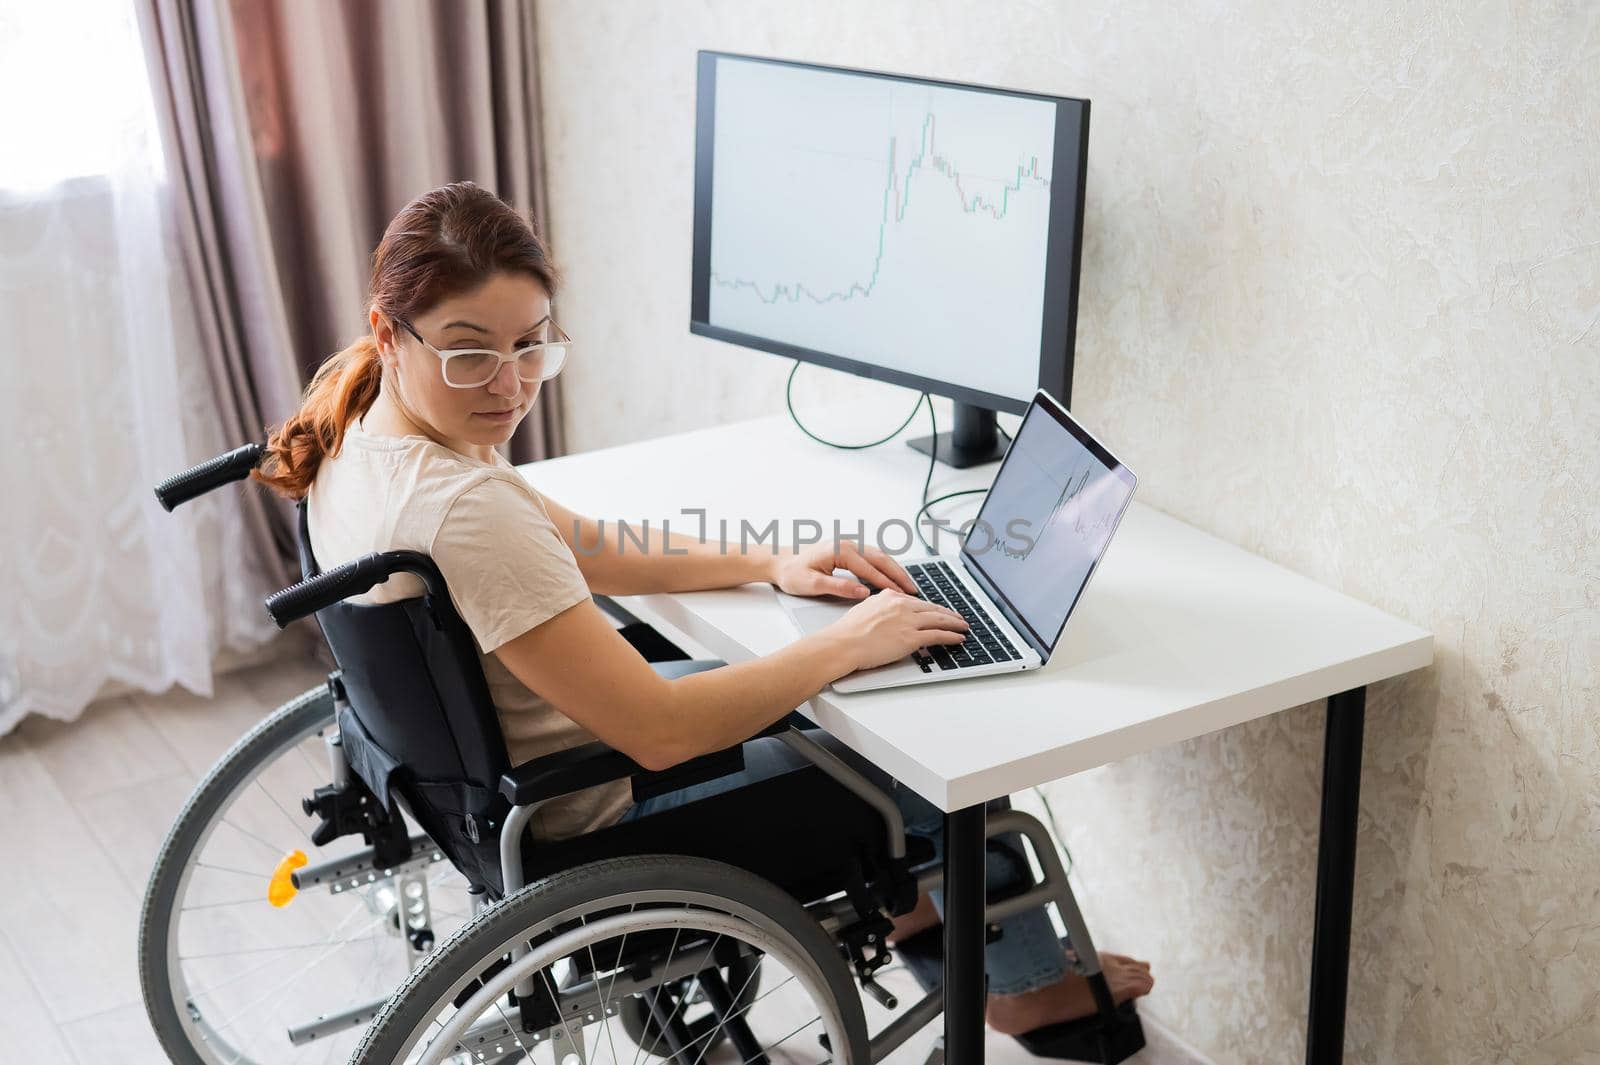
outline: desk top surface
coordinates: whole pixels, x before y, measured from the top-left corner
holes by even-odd
[[[842,695],[826,690],[800,709],[837,737],[947,812],[1426,666],[1432,662],[1431,633],[1260,558],[1141,503],[1135,499],[1045,667],[1036,671]],[[665,519],[675,532],[698,535],[703,508],[708,538],[739,542],[741,520],[760,530],[776,519],[781,542],[792,542],[795,521],[813,520],[828,540],[836,518],[847,536],[864,520],[869,542],[891,518],[907,523],[883,528],[885,550],[898,550],[920,501],[928,459],[897,440],[867,451],[842,451],[816,444],[780,415],[536,463],[520,468],[534,487],[579,513],[658,534]],[[644,619],[677,628],[729,663],[766,655],[799,638],[768,585],[754,584],[732,589],[622,599]],[[930,495],[988,484],[997,466],[964,470],[936,469]],[[980,495],[943,504],[935,512],[957,524],[975,514]],[[938,548],[949,553],[958,545],[947,533]],[[886,411],[867,422],[894,422]],[[820,535],[803,524],[798,535]],[[923,554],[918,544],[902,560]]]

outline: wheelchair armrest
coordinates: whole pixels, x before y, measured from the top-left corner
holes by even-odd
[[[499,790],[501,795],[515,806],[522,806],[645,772],[635,761],[599,740],[540,757],[512,768],[501,777]]]
[[[632,759],[599,741],[564,750],[532,760],[509,770],[501,778],[499,793],[515,806],[523,806],[623,778],[633,778],[636,799],[725,775],[731,759],[733,769],[742,768],[742,760],[738,756],[747,740],[728,748],[689,760],[659,772],[649,772]],[[781,734],[791,726],[786,717],[748,739]]]

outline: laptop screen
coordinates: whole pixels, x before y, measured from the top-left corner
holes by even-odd
[[[1075,422],[1059,405],[1042,393],[1030,407],[1008,451],[961,551],[970,567],[976,567],[1048,655],[1135,492],[1137,478]]]

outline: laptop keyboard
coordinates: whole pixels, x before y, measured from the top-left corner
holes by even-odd
[[[925,563],[914,563],[904,567],[918,587],[923,598],[956,611],[971,625],[966,640],[962,645],[933,645],[914,652],[912,656],[924,672],[965,668],[1020,659],[1021,655],[991,619],[986,609],[973,600],[946,561],[937,560]]]

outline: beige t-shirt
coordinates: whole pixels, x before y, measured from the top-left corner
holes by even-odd
[[[413,550],[428,554],[443,573],[455,606],[478,644],[483,669],[513,765],[596,739],[519,681],[492,651],[591,596],[573,554],[557,530],[539,495],[502,455],[487,464],[420,436],[369,435],[357,421],[348,426],[340,452],[323,460],[307,498],[312,551],[323,571],[372,551]],[[532,828],[536,838],[560,839],[615,823],[632,802],[628,782],[616,781],[552,800],[537,811]],[[423,594],[420,578],[401,572],[352,602],[385,603]]]

